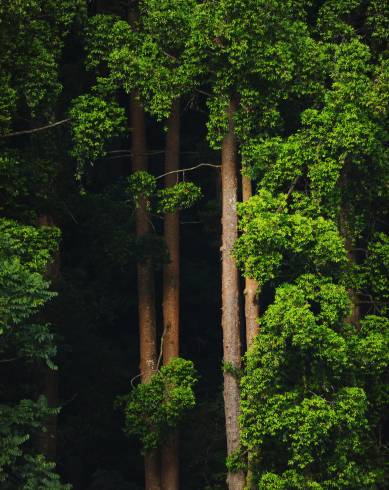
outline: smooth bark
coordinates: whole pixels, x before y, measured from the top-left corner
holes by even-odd
[[[259,331],[259,303],[258,298],[259,292],[259,284],[253,279],[246,277],[245,280],[244,296],[245,308],[246,346],[247,351],[251,346],[255,338]],[[244,202],[249,200],[252,196],[252,181],[248,177],[244,176],[242,178],[242,198]],[[256,487],[253,475],[252,460],[250,453],[248,456],[248,469],[246,477],[246,488],[249,490],[255,490]]]
[[[179,352],[180,280],[180,233],[179,212],[165,214],[164,223],[164,237],[169,255],[169,262],[164,266],[163,277],[163,315],[164,327],[163,350],[163,362],[165,366],[171,359],[179,356]],[[174,431],[170,436],[169,439],[162,448],[161,484],[163,490],[179,490],[179,458],[178,454],[179,444],[178,432]],[[171,114],[169,118],[166,138],[165,173],[173,172],[179,169],[180,147],[180,104],[178,99],[173,103]],[[165,186],[169,187],[177,183],[177,174],[171,173],[165,176]]]
[[[222,245],[221,249],[222,255],[222,316],[224,371],[224,397],[227,449],[228,456],[234,453],[240,448],[240,434],[239,425],[240,403],[239,383],[235,371],[241,368],[241,348],[239,302],[239,276],[233,253],[233,247],[238,236],[237,221],[237,199],[238,195],[237,162],[237,145],[234,130],[233,118],[235,110],[235,103],[231,100],[228,109],[228,131],[223,140],[222,147]],[[229,490],[243,490],[245,483],[244,472],[228,472],[227,481]]]
[[[155,372],[157,368],[157,345],[155,299],[154,270],[151,258],[137,263],[138,311],[140,339],[140,370],[142,383],[147,383]],[[148,167],[146,152],[145,113],[135,94],[131,94],[130,112],[132,132],[132,171],[147,171]],[[158,451],[153,451],[145,455],[144,461],[145,465],[145,490],[160,490],[160,468]],[[143,239],[151,230],[147,207],[147,202],[143,199],[138,204],[135,215],[136,225],[136,239]]]
[[[244,300],[245,302],[245,315],[246,337],[246,345],[248,350],[253,342],[259,330],[258,317],[259,319],[259,304],[258,300],[259,288],[259,284],[254,280],[250,278],[245,278]],[[242,180],[242,195],[243,201],[246,201],[252,197],[252,184],[251,179],[243,175]]]

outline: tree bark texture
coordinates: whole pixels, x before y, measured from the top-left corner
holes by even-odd
[[[140,340],[140,370],[142,383],[147,383],[155,372],[157,368],[157,345],[155,299],[154,271],[151,259],[147,259],[137,264],[138,309]],[[135,92],[131,96],[130,112],[132,132],[132,171],[147,171],[148,167],[146,152],[145,114],[143,108],[137,98]],[[152,451],[144,457],[145,469],[145,490],[160,490],[160,468],[158,451]],[[141,239],[151,231],[147,207],[147,202],[143,199],[138,204],[135,215],[136,225],[136,239]]]
[[[227,449],[227,454],[230,455],[240,448],[240,432],[239,428],[240,400],[239,385],[237,377],[232,371],[241,367],[241,349],[239,303],[239,276],[233,253],[233,247],[238,236],[237,221],[237,197],[238,191],[237,168],[237,145],[234,130],[233,118],[235,110],[235,103],[231,100],[228,109],[228,131],[223,140],[222,147],[222,276],[222,316],[224,371],[224,397]],[[229,490],[243,490],[245,483],[245,478],[243,472],[228,472],[227,481]]]
[[[163,350],[163,365],[168,364],[171,359],[179,356],[180,278],[180,234],[179,211],[166,214],[164,220],[164,237],[169,255],[169,262],[164,266],[163,275],[163,315],[164,327]],[[162,490],[179,490],[179,439],[178,432],[174,431],[162,449],[161,455],[162,459],[161,476]],[[171,114],[169,118],[166,138],[165,173],[172,172],[179,169],[180,147],[180,107],[179,98],[173,102]],[[165,187],[171,187],[177,182],[177,173],[165,175]]]
[[[245,303],[245,312],[246,334],[246,342],[247,350],[251,346],[259,330],[258,318],[259,316],[259,301],[258,303],[259,285],[255,280],[246,277],[245,280],[244,299]],[[242,195],[243,201],[249,200],[252,196],[252,184],[251,179],[243,175],[242,180]]]
[[[38,446],[39,452],[45,456],[50,461],[55,462],[57,453],[57,415],[51,415],[45,419],[43,424],[46,430],[40,433],[38,439]],[[58,397],[58,379],[57,372],[44,364],[40,370],[40,389],[46,398],[49,408],[57,408],[59,404]],[[55,287],[60,275],[60,255],[59,250],[55,254],[52,261],[48,264],[45,276],[51,283],[52,287]],[[54,226],[53,220],[50,215],[43,214],[38,217],[38,226]]]

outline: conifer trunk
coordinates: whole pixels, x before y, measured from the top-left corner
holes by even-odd
[[[239,383],[236,375],[233,371],[241,368],[241,348],[239,302],[239,275],[232,251],[238,235],[237,224],[237,203],[238,185],[237,172],[238,168],[237,157],[237,145],[234,131],[233,118],[236,107],[232,99],[228,108],[228,131],[223,140],[222,147],[222,251],[222,316],[224,371],[224,396],[227,450],[229,456],[240,448],[240,432],[239,428],[240,400]],[[229,490],[243,490],[245,482],[244,473],[240,472],[228,472],[227,481]]]
[[[38,451],[45,456],[49,461],[56,462],[57,448],[57,415],[54,414],[49,416],[44,420],[43,424],[45,431],[40,433],[38,439]],[[44,364],[40,370],[40,390],[45,395],[49,408],[57,408],[59,404],[58,399],[58,380],[57,371],[50,368]],[[45,276],[50,281],[52,288],[58,283],[60,272],[60,255],[58,250],[54,256],[52,262],[48,264]],[[55,226],[51,216],[42,214],[38,218],[38,226]]]
[[[147,259],[137,264],[138,309],[140,340],[140,370],[142,383],[147,383],[155,372],[157,368],[157,347],[154,278],[153,265],[151,259]],[[145,113],[134,92],[131,96],[130,110],[132,133],[132,166],[133,172],[140,171],[147,171],[148,165],[146,151]],[[160,475],[159,456],[157,451],[151,451],[144,457],[145,469],[145,490],[160,490]],[[135,214],[137,240],[151,232],[146,200],[141,200]]]
[[[163,350],[163,362],[165,366],[171,359],[179,356],[179,352],[180,280],[180,235],[179,212],[165,214],[164,225],[164,238],[169,254],[169,263],[164,266],[163,277],[163,315],[164,327]],[[179,437],[176,431],[170,435],[168,440],[162,448],[162,461],[161,476],[162,490],[179,490]],[[180,145],[180,104],[178,99],[173,102],[171,114],[169,118],[166,139],[165,173],[172,172],[179,169]],[[177,181],[177,173],[165,175],[165,187],[173,186]]]
[[[259,329],[258,321],[259,313],[259,305],[258,301],[259,285],[255,280],[245,277],[245,284],[244,294],[245,302],[245,312],[246,334],[246,342],[247,350],[251,346]],[[243,201],[248,201],[252,196],[252,184],[251,179],[243,175],[242,180],[242,193]]]

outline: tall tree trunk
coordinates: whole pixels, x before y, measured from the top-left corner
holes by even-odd
[[[350,233],[348,221],[348,214],[346,209],[342,209],[340,219],[340,231],[342,236],[344,240],[345,246],[349,259],[352,264],[355,264],[356,262],[355,254],[353,250],[353,245]],[[351,310],[345,321],[352,324],[359,329],[360,327],[360,317],[361,319],[360,309],[357,292],[356,292],[355,288],[349,288],[348,292],[351,303]]]
[[[256,335],[259,329],[258,321],[259,313],[259,305],[258,301],[259,287],[258,283],[254,280],[250,278],[245,278],[245,287],[244,291],[245,305],[246,340],[247,350],[251,346]],[[243,201],[249,200],[252,196],[252,184],[251,179],[243,175],[242,180],[242,193]]]
[[[259,319],[259,304],[258,300],[259,288],[259,284],[253,279],[245,277],[244,299],[245,303],[245,316],[246,338],[246,348],[249,349],[253,342],[259,330],[258,317]],[[248,177],[244,176],[242,178],[242,197],[244,202],[249,200],[252,196],[252,181]],[[249,490],[255,490],[256,486],[255,484],[252,465],[252,459],[250,454],[248,454],[248,469],[246,477],[246,488]]]
[[[224,372],[224,397],[227,445],[227,454],[230,455],[240,448],[240,432],[239,428],[240,400],[239,383],[234,370],[241,368],[241,349],[239,303],[239,276],[235,260],[232,254],[233,248],[238,235],[237,224],[237,197],[238,191],[237,168],[237,145],[234,130],[233,118],[235,110],[235,103],[231,100],[228,109],[228,131],[223,140],[222,147],[222,276],[222,320],[224,361],[225,365]],[[227,481],[229,490],[243,490],[245,483],[244,473],[240,472],[228,473]]]
[[[38,439],[38,448],[39,452],[52,462],[56,462],[57,446],[57,415],[51,415],[44,420],[45,432],[40,432]],[[44,364],[40,370],[40,389],[45,396],[49,407],[54,408],[58,408],[58,381],[57,372]],[[58,250],[54,255],[52,262],[47,265],[46,276],[54,289],[59,279],[60,271],[60,255]],[[51,216],[47,215],[40,215],[38,218],[38,226],[55,226]]]
[[[142,383],[147,383],[155,372],[157,368],[157,345],[156,326],[154,272],[151,259],[147,259],[142,262],[138,262],[137,269],[138,308],[140,339],[140,370]],[[146,149],[145,113],[134,92],[131,96],[130,110],[132,133],[132,163],[133,171],[147,171],[148,166]],[[160,490],[160,468],[158,451],[152,451],[144,457],[145,469],[145,490]],[[140,239],[151,232],[146,200],[141,200],[136,211],[136,237]]]
[[[348,174],[348,165],[346,164],[343,170],[340,182],[342,194],[342,203],[340,213],[340,232],[344,240],[346,250],[351,264],[355,264],[356,260],[352,235],[352,231],[350,225],[350,216],[351,212],[349,208],[348,200],[346,196],[348,179],[347,172]],[[345,321],[353,324],[356,328],[360,329],[360,319],[361,315],[357,292],[354,288],[350,288],[348,291],[351,303],[351,311]]]
[[[180,279],[180,233],[179,212],[165,214],[164,225],[164,236],[169,254],[170,262],[164,266],[163,277],[163,314],[164,328],[163,351],[163,363],[168,364],[171,359],[179,356]],[[179,437],[177,431],[170,435],[169,439],[162,449],[162,461],[161,476],[162,490],[179,490]],[[169,118],[166,140],[165,173],[172,172],[179,169],[180,147],[180,103],[178,99],[173,102],[171,114]],[[165,175],[165,186],[169,187],[175,184],[177,180],[177,173]]]

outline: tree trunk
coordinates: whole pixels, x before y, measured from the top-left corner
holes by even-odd
[[[227,448],[227,454],[230,455],[240,448],[240,432],[239,428],[240,400],[239,383],[234,370],[241,367],[241,349],[239,303],[239,276],[235,261],[232,253],[234,245],[238,235],[237,224],[237,195],[238,191],[237,170],[237,146],[234,131],[233,118],[236,104],[231,100],[228,110],[228,131],[223,140],[222,147],[222,276],[222,320],[224,361],[225,365],[224,372],[224,396]],[[229,490],[243,490],[246,481],[242,471],[233,473],[229,471],[227,481]]]
[[[350,233],[348,222],[348,213],[347,209],[342,208],[340,216],[340,231],[342,236],[344,240],[345,246],[349,259],[352,264],[355,264],[356,262],[355,254],[353,250],[353,245]],[[349,288],[348,292],[351,304],[351,310],[349,315],[345,319],[345,321],[352,324],[359,329],[360,327],[360,307],[358,301],[358,296],[356,290],[353,288]]]
[[[352,231],[350,228],[350,211],[347,198],[344,197],[347,191],[347,185],[348,179],[347,175],[348,169],[347,163],[343,169],[343,173],[341,177],[340,184],[343,195],[343,200],[340,212],[340,233],[344,240],[345,247],[349,259],[352,264],[356,263],[355,251],[353,249]],[[351,303],[351,311],[345,321],[354,325],[358,330],[360,327],[360,321],[361,315],[357,292],[354,288],[350,288],[348,292]]]
[[[164,365],[168,364],[172,357],[179,357],[179,324],[180,304],[179,300],[180,290],[180,233],[179,212],[165,214],[164,225],[164,238],[169,254],[170,262],[164,266],[163,277],[163,314],[164,328],[163,351],[163,361]],[[162,461],[161,476],[162,490],[179,490],[179,443],[178,432],[173,432],[162,449]],[[171,114],[169,118],[166,140],[165,173],[171,172],[179,169],[180,145],[180,104],[178,99],[173,102]],[[165,175],[165,187],[173,186],[177,181],[177,174]]]
[[[142,262],[138,262],[137,269],[138,308],[140,339],[140,370],[142,383],[147,383],[155,372],[157,368],[157,346],[154,277],[153,265],[151,259],[147,259]],[[134,92],[131,96],[131,104],[130,109],[132,133],[132,166],[133,172],[140,171],[147,171],[148,166],[146,152],[145,113]],[[157,451],[153,451],[145,455],[145,490],[160,490],[160,475],[159,456]],[[135,213],[136,225],[136,236],[138,240],[151,232],[146,200],[141,200]]]
[[[43,424],[46,430],[40,433],[38,439],[38,448],[39,452],[52,462],[56,462],[57,446],[57,415],[51,415],[45,419]],[[40,389],[46,398],[49,408],[57,408],[59,404],[58,401],[58,382],[57,371],[49,368],[46,364],[40,368]],[[50,282],[52,287],[55,287],[59,279],[60,271],[60,255],[58,250],[51,263],[48,264],[45,276]],[[51,216],[41,214],[38,218],[38,226],[55,226]]]
[[[245,277],[245,284],[244,294],[245,302],[245,315],[246,337],[246,349],[248,350],[252,344],[259,330],[258,317],[259,319],[259,304],[258,300],[259,288],[259,284],[253,279]],[[244,176],[242,178],[242,197],[244,202],[249,200],[252,196],[252,181],[248,177]],[[248,469],[246,477],[246,488],[249,490],[255,490],[256,486],[253,476],[252,459],[249,453],[248,458]]]
[[[257,282],[250,278],[245,278],[245,287],[244,291],[245,303],[245,312],[246,334],[246,344],[247,350],[251,346],[259,329],[258,321],[259,313],[259,301],[258,303],[259,286]],[[246,201],[252,197],[252,184],[251,179],[243,175],[242,180],[242,193],[243,201]]]

